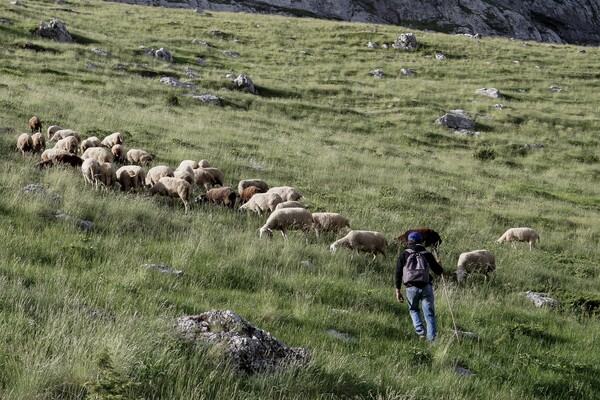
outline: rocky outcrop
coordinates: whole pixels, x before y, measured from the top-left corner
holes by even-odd
[[[533,0],[527,1],[497,0],[377,0],[368,2],[359,0],[266,0],[258,1],[250,0],[228,1],[190,0],[111,0],[113,1],[133,4],[220,11],[279,14],[290,16],[304,16],[349,21],[391,24],[420,29],[433,29],[440,32],[490,36],[501,36],[524,40],[532,40],[544,42],[586,44],[600,44],[600,3],[596,0]]]

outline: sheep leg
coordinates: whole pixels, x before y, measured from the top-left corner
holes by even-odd
[[[285,228],[283,228],[282,230],[281,228],[282,235],[284,239],[284,241],[287,241],[288,240],[287,233]]]
[[[183,198],[182,199],[184,206],[185,212],[183,213],[187,214],[189,209],[189,201]]]

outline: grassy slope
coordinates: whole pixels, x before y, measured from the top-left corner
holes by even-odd
[[[13,26],[0,25],[0,171],[0,260],[0,387],[3,399],[75,397],[103,393],[97,384],[106,382],[109,392],[134,398],[334,398],[350,396],[382,398],[592,398],[598,390],[598,320],[577,307],[586,300],[598,301],[599,177],[598,48],[576,53],[579,48],[416,32],[423,46],[416,53],[366,48],[366,41],[392,42],[402,28],[239,14],[197,14],[189,10],[163,10],[90,1],[57,6],[53,2],[29,1],[26,8],[0,5],[0,17],[13,21]],[[391,238],[414,226],[431,226],[445,237],[440,257],[451,272],[461,252],[485,247],[495,252],[499,265],[496,279],[488,285],[475,278],[466,287],[448,286],[459,329],[476,332],[480,340],[457,343],[452,335],[452,323],[441,285],[436,286],[440,338],[433,347],[415,340],[406,308],[393,300],[394,247],[386,260],[327,251],[333,237],[305,245],[301,236],[259,241],[256,231],[263,219],[206,206],[184,215],[180,203],[121,193],[98,194],[85,187],[79,172],[63,169],[36,171],[34,157],[22,157],[13,150],[16,138],[34,113],[50,124],[75,128],[85,136],[124,131],[127,147],[145,148],[156,155],[156,163],[176,166],[181,159],[206,159],[226,172],[227,184],[235,186],[240,178],[261,177],[273,185],[291,184],[301,190],[311,208],[347,214],[354,228],[381,231]],[[209,351],[193,349],[172,334],[173,318],[217,308],[233,310],[292,346],[308,347],[315,359],[310,368],[297,372],[245,378],[213,370],[218,358]],[[448,110],[460,108],[492,119],[478,119],[479,137],[461,138],[431,123]],[[492,241],[510,226],[532,226],[543,238],[539,252],[498,246]],[[62,19],[79,44],[61,44],[38,40],[28,33],[40,20]],[[196,83],[196,93],[216,93],[226,104],[220,108],[197,104],[182,91],[157,83],[162,74]],[[537,310],[518,293],[526,290],[544,290],[564,302],[559,310]],[[97,230],[89,236],[51,217],[55,208],[95,222]],[[259,97],[233,91],[225,73],[248,73],[260,91]],[[61,196],[60,202],[23,196],[19,189],[30,182],[42,183]],[[162,262],[186,271],[183,278],[158,275],[139,267],[145,262]],[[172,68],[147,56],[137,46],[167,47],[176,58]],[[498,101],[473,94],[478,87],[498,87],[507,97]],[[359,339],[348,345],[325,334],[330,327]],[[452,369],[459,364],[476,373],[474,378],[459,378]],[[542,153],[518,150],[525,143],[544,144]],[[484,162],[475,157],[483,149],[493,151],[497,158]],[[378,80],[368,73],[373,68],[383,68],[387,77]],[[107,60],[90,52],[95,46],[111,52]],[[43,47],[45,51],[22,50],[25,40]],[[224,49],[238,51],[242,57],[233,60],[221,54]],[[187,79],[182,67],[189,66],[201,76]],[[437,50],[446,53],[447,60],[425,58]],[[213,42],[212,49],[191,42],[193,38]],[[224,40],[208,34],[214,29],[229,34]],[[418,71],[413,78],[400,74],[402,67]],[[179,107],[167,104],[171,94],[178,95]],[[195,64],[197,55],[209,60],[207,67]],[[557,95],[547,88],[560,85],[565,91]]]

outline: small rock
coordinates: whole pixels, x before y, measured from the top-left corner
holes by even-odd
[[[309,260],[304,260],[300,262],[300,266],[304,267],[305,268],[311,268],[315,265]]]
[[[233,58],[239,58],[240,56],[240,54],[236,52],[227,50],[222,52],[223,55]]]
[[[560,93],[564,90],[563,89],[553,85],[554,86],[550,86],[550,90],[551,90],[556,93]]]
[[[54,214],[55,217],[67,221],[74,223],[76,227],[87,232],[93,231],[94,225],[91,221],[84,220],[70,216],[66,214],[64,214],[61,210],[57,210]]]
[[[473,129],[475,125],[475,121],[469,118],[465,115],[457,113],[451,111],[438,119],[434,122],[441,124],[443,126],[454,129],[460,129],[469,130]]]
[[[439,60],[447,59],[446,58],[446,56],[442,53],[441,52],[437,52],[436,54],[435,52],[435,58]]]
[[[548,296],[544,293],[540,293],[529,291],[522,293],[524,295],[528,298],[533,302],[535,306],[539,308],[548,305],[546,306],[554,307],[559,305],[558,301]]]
[[[142,264],[142,267],[155,270],[163,274],[173,274],[179,276],[181,276],[185,273],[181,270],[177,270],[171,267],[164,264]]]
[[[467,369],[463,367],[460,366],[456,366],[455,369],[455,373],[460,376],[464,376],[469,377],[475,376],[475,374]]]
[[[523,146],[525,149],[532,150],[540,151],[544,150],[544,146],[539,144],[526,144]]]
[[[457,336],[466,338],[471,339],[479,339],[478,335],[472,332],[460,331],[455,331],[455,333]]]
[[[167,77],[162,77],[159,82],[168,85],[177,87],[181,87],[191,89],[195,88],[195,85],[192,84],[188,82],[182,82],[176,79],[177,78]]]
[[[492,98],[498,98],[502,97],[502,96],[499,90],[495,88],[480,88],[475,90],[476,94],[478,94],[486,96]]]
[[[60,200],[60,196],[56,194],[53,194],[48,191],[45,186],[38,184],[32,184],[27,185],[21,189],[21,192],[27,195],[36,196],[50,196],[51,201],[56,201]]]
[[[94,70],[96,67],[96,65],[92,63],[88,62],[87,64],[86,62],[86,68],[90,70]]]
[[[0,18],[0,25],[9,26],[13,25],[11,24],[13,23],[9,20],[2,18]]]
[[[23,3],[18,0],[14,0],[16,1],[13,1],[9,4],[16,6],[26,6]]]
[[[201,46],[210,47],[212,47],[212,44],[210,42],[204,41],[200,41],[196,39],[194,39],[193,38],[192,43],[197,44]]]
[[[385,43],[380,47],[387,49],[389,48],[389,44]]]
[[[42,20],[34,34],[37,36],[59,42],[63,42],[70,43],[74,42],[73,38],[68,31],[65,24],[57,20],[52,20],[46,25]]]
[[[464,129],[457,129],[459,130],[454,130],[454,132],[453,133],[458,136],[480,136],[480,132]]]
[[[235,39],[231,41],[231,43],[236,44],[241,44],[241,41],[237,39]]]
[[[106,51],[96,47],[97,48],[92,48],[92,50],[91,51],[103,57],[110,57],[110,54]]]
[[[378,78],[382,78],[384,77],[384,73],[383,70],[379,69],[373,69],[375,70],[371,70],[370,72],[374,77]]]
[[[228,75],[227,73],[224,77],[228,79],[234,79],[235,77],[235,75],[230,73]]]
[[[391,46],[395,48],[400,48],[409,51],[413,51],[417,49],[419,45],[415,35],[412,33],[408,33],[404,34],[401,34],[397,40]]]
[[[219,106],[221,105],[221,101],[220,100],[217,96],[210,94],[205,94],[201,95],[193,95],[192,98],[199,101],[203,103],[215,105]]]
[[[476,114],[476,119],[480,119],[486,121],[492,121],[493,119],[487,115],[479,114],[477,116]]]
[[[63,0],[55,0],[55,4],[59,5],[63,5],[67,3]]]
[[[403,68],[400,70],[402,74],[407,75],[413,75],[417,73],[414,70],[405,68]]]
[[[208,32],[209,35],[219,37],[223,37],[227,35],[223,32],[218,30],[213,30]]]
[[[521,62],[517,60],[516,60],[512,62],[515,64],[518,65],[522,64],[521,63]]]
[[[257,94],[256,88],[255,87],[251,79],[247,76],[243,74],[240,74],[233,82],[235,88],[239,90],[253,94]]]
[[[505,105],[500,103],[496,104],[493,106],[498,109],[505,109]]]
[[[583,49],[576,52],[579,54],[583,54],[586,53],[586,50]]]
[[[209,63],[206,60],[200,57],[196,57],[198,58],[195,58],[196,63],[198,63],[200,65],[206,65]]]
[[[154,56],[159,59],[163,59],[165,61],[171,63],[173,62],[173,58],[170,52],[165,48],[159,48],[161,49],[155,51]]]
[[[186,66],[183,70],[189,78],[198,78],[199,76],[198,74],[194,72],[191,68]]]
[[[369,48],[373,48],[375,49],[380,47],[377,43],[369,41],[367,44],[368,49]]]
[[[329,329],[325,330],[325,332],[332,337],[347,343],[355,342],[356,340],[355,338],[348,334],[347,333],[339,332],[333,329]]]

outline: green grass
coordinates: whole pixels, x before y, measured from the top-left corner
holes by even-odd
[[[53,2],[32,0],[24,8],[0,4],[0,15],[14,24],[0,27],[0,272],[0,398],[288,399],[343,398],[402,399],[578,399],[598,397],[599,275],[600,199],[598,49],[544,44],[413,31],[422,45],[417,52],[366,48],[367,41],[392,42],[405,30],[398,27],[228,13],[206,13],[89,1],[67,5],[79,14],[57,11]],[[390,240],[411,227],[432,227],[444,237],[439,256],[450,274],[461,252],[484,248],[495,252],[499,270],[489,283],[475,276],[460,288],[449,279],[448,293],[459,329],[476,333],[478,339],[456,341],[442,283],[435,284],[439,337],[434,346],[416,340],[406,306],[395,301],[392,281],[398,247],[391,245],[386,259],[327,249],[336,236],[306,240],[294,231],[286,244],[278,234],[271,240],[259,240],[257,231],[266,218],[195,204],[186,216],[180,201],[129,194],[96,192],[85,186],[80,172],[64,168],[36,170],[36,156],[20,156],[14,145],[32,115],[92,137],[122,131],[127,148],[143,148],[155,155],[155,164],[177,166],[182,159],[205,159],[225,172],[226,185],[236,187],[239,179],[262,178],[272,185],[291,185],[300,190],[312,210],[338,212],[350,218],[352,228],[382,231]],[[313,361],[304,369],[242,377],[225,367],[216,351],[182,341],[173,330],[176,317],[228,308],[293,347],[308,347]],[[447,111],[461,108],[476,116],[478,137],[460,137],[432,122]],[[515,249],[494,242],[508,227],[529,226],[541,233],[541,247],[532,253],[524,243]],[[70,45],[44,41],[29,34],[40,20],[61,19],[78,42]],[[519,293],[529,290],[545,291],[562,303],[557,309],[537,309]],[[232,91],[227,74],[248,73],[259,91],[257,96]],[[52,216],[55,209],[95,222],[90,234]],[[58,201],[21,194],[21,187],[38,182],[60,197]],[[167,48],[176,59],[172,66],[146,56],[138,47]],[[145,263],[164,263],[186,272],[182,277],[160,275],[140,266]],[[159,84],[159,78],[166,75],[196,84],[192,92]],[[201,105],[189,93],[213,93],[222,99],[223,107]],[[497,87],[506,97],[491,100],[474,93],[479,87]],[[358,339],[348,344],[327,335],[330,328]],[[456,366],[468,368],[476,376],[460,377],[453,371]],[[524,150],[523,144],[543,144],[544,151]],[[110,59],[92,53],[93,46],[110,52]],[[384,69],[384,79],[371,77],[370,69]],[[447,55],[446,61],[425,57],[438,51]],[[239,51],[241,58],[224,57],[223,50]],[[200,76],[192,80],[184,74],[186,65]],[[415,76],[402,76],[400,68],[415,69]],[[202,47],[191,40],[210,41],[214,47]],[[561,94],[550,91],[551,84],[565,89]],[[200,66],[193,60],[200,56],[209,62]],[[221,37],[208,34],[214,29],[226,33]]]

